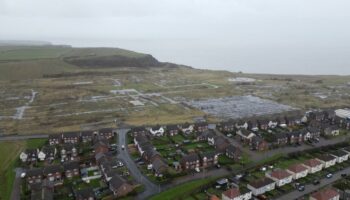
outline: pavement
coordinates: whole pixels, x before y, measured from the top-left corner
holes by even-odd
[[[296,199],[313,192],[322,188],[333,183],[334,182],[342,178],[341,175],[342,174],[350,174],[350,167],[345,169],[344,169],[333,174],[332,178],[325,178],[320,181],[320,184],[316,185],[311,184],[305,185],[305,190],[301,192],[297,190],[277,198],[279,200],[292,200]]]
[[[145,188],[145,191],[141,193],[136,196],[136,199],[145,199],[150,196],[155,194],[161,192],[161,190],[160,186],[155,184],[149,180],[146,176],[141,173],[136,164],[132,159],[127,149],[127,144],[126,135],[128,131],[128,129],[119,129],[117,130],[118,136],[118,152],[119,152],[117,156],[118,159],[123,160],[130,173],[135,179],[138,183],[143,184]],[[125,149],[123,150],[121,149],[122,145],[124,145]]]
[[[14,200],[20,200],[21,187],[21,183],[22,179],[21,176],[22,172],[23,172],[25,171],[21,168],[16,168],[15,171],[16,172],[15,179],[13,184],[13,188],[11,194],[11,198],[9,199]]]

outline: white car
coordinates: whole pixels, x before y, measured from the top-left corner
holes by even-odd
[[[195,171],[199,173],[200,171],[200,169],[199,168],[195,168]]]
[[[123,151],[125,148],[125,146],[123,145],[121,147]]]

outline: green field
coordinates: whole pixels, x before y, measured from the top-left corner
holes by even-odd
[[[165,191],[161,193],[150,198],[150,200],[169,200],[182,199],[189,195],[190,193],[199,188],[212,182],[214,180],[210,178],[206,178],[206,179],[197,180],[195,181],[191,181],[181,185],[175,187]]]
[[[13,183],[15,176],[14,167],[15,169],[16,162],[21,151],[22,151],[26,148],[36,148],[41,147],[48,141],[45,139],[31,139],[26,141],[6,142],[0,142],[0,200],[4,199],[5,200],[9,199],[12,189]]]

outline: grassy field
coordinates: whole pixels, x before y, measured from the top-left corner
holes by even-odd
[[[22,141],[18,141],[14,142],[0,142],[0,199],[2,200],[6,200],[10,198],[11,191],[15,174],[13,171],[16,159],[17,159],[20,152],[25,148],[26,144],[26,142]]]
[[[45,139],[31,139],[26,141],[4,142],[0,142],[0,200],[6,200],[10,198],[10,196],[12,189],[13,183],[15,176],[14,167],[15,169],[16,162],[21,151],[22,151],[27,148],[36,148],[41,147],[48,141]]]
[[[191,181],[181,185],[175,187],[165,191],[166,192],[163,192],[150,198],[150,200],[171,200],[182,199],[186,197],[189,193],[203,186],[212,182],[214,180],[211,178],[207,178],[205,179],[198,180],[194,181]]]

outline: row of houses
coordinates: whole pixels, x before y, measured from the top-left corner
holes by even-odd
[[[140,155],[147,164],[148,164],[149,168],[153,170],[155,176],[160,177],[161,177],[166,173],[168,169],[168,165],[164,160],[161,155],[151,143],[148,138],[147,135],[138,133],[134,138],[134,144]]]
[[[69,143],[73,144],[77,144],[81,142],[85,143],[92,142],[95,137],[99,136],[104,137],[108,139],[112,138],[116,133],[114,129],[110,128],[106,128],[96,131],[92,131],[72,132],[66,132],[58,134],[55,134],[49,135],[49,144],[52,145],[66,144]]]
[[[40,149],[42,150],[36,149],[27,149],[20,153],[19,157],[22,162],[25,163],[29,164],[31,163],[35,163],[39,161],[44,161],[51,162],[59,157],[61,160],[61,162],[78,161],[79,159],[78,153],[79,154],[77,145],[71,144],[63,144],[59,147],[51,146],[44,146]]]
[[[128,194],[132,191],[134,190],[134,186],[126,180],[118,173],[113,169],[115,169],[123,165],[123,164],[110,154],[109,153],[110,145],[108,141],[105,137],[98,137],[100,138],[96,140],[94,144],[94,151],[95,155],[94,156],[96,164],[99,168],[102,174],[102,176],[104,180],[115,197],[119,197],[124,196]]]
[[[349,159],[350,153],[350,148],[345,148],[329,154],[325,154],[320,156],[316,158],[310,159],[302,163],[295,164],[286,169],[279,169],[266,173],[264,178],[253,181],[247,184],[247,188],[251,190],[253,195],[258,196],[265,193],[273,190],[277,187],[281,187],[287,184],[290,184],[293,180],[297,180],[305,177],[309,174],[317,173],[322,170],[333,166],[337,164],[337,163],[341,163]]]

